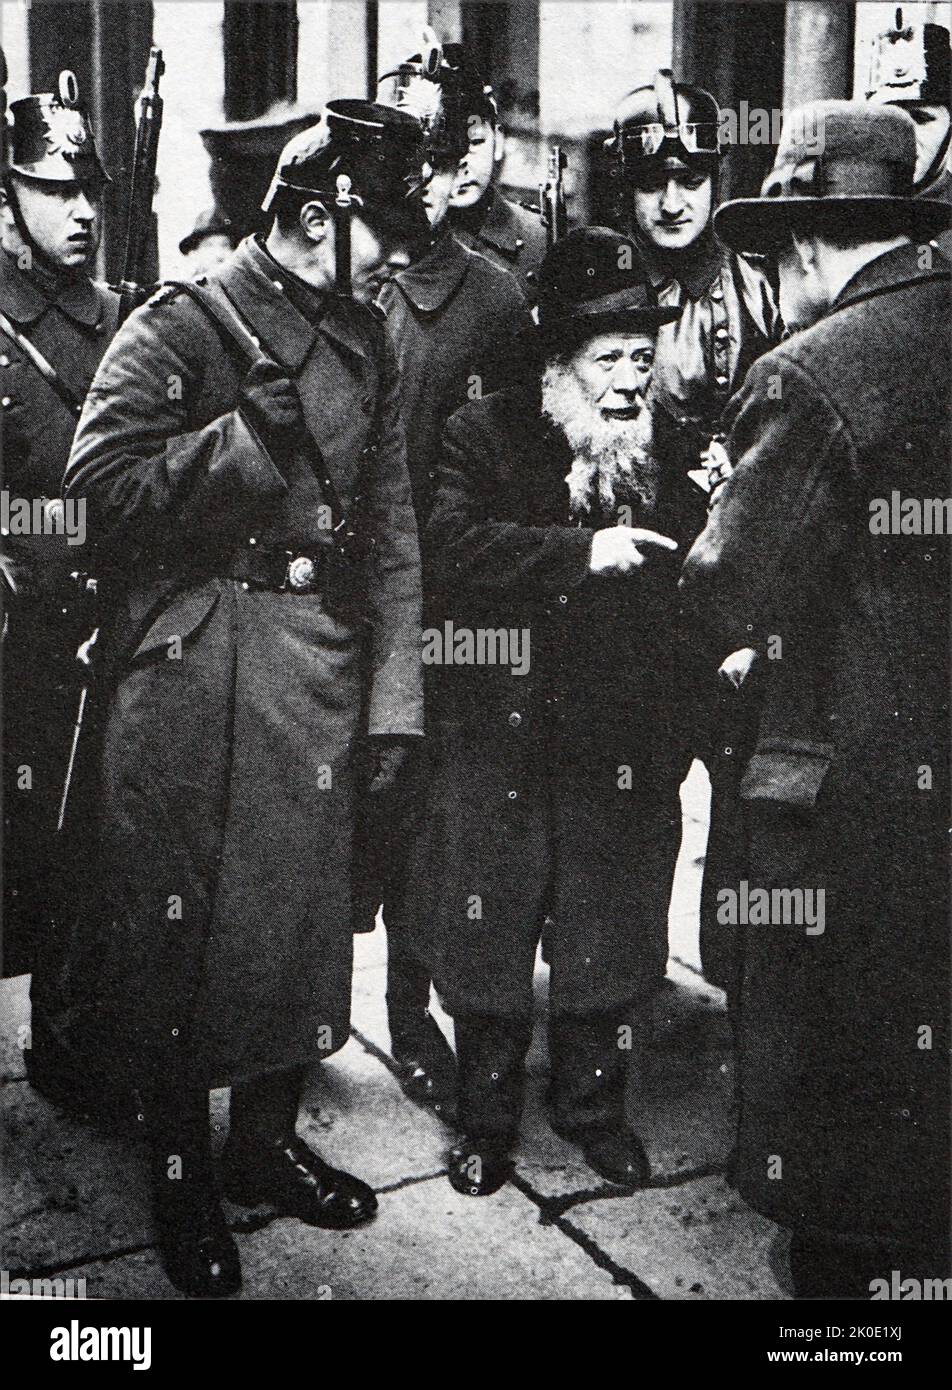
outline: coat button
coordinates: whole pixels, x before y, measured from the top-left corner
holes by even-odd
[[[5,354],[0,354],[0,367],[7,367],[10,365],[10,361],[9,357]]]
[[[507,792],[508,799],[513,800],[517,799],[518,794],[515,790],[511,790]]]
[[[726,375],[722,374],[718,374],[715,379],[717,385],[722,387],[728,385],[728,379]]]
[[[568,601],[568,596],[564,594],[559,596],[559,602],[565,605]]]
[[[256,545],[257,541],[257,537],[251,536],[248,541],[248,545],[252,546]]]
[[[522,717],[520,713],[513,711],[508,717],[509,724],[514,728],[516,728],[520,726],[522,722]]]
[[[729,335],[727,328],[722,326],[716,329],[715,336],[719,341],[723,341],[727,339]]]
[[[718,302],[723,299],[723,289],[718,285],[711,290],[711,299]]]
[[[515,245],[517,249],[522,249],[525,244],[523,238],[516,238]]]
[[[4,409],[8,409],[13,403],[13,399],[9,396],[5,396],[0,400],[0,404]]]

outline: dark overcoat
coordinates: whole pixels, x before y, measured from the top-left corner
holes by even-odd
[[[566,478],[572,459],[563,435],[544,421],[536,388],[511,388],[465,406],[447,422],[437,497],[426,534],[427,567],[444,594],[443,622],[474,633],[502,628],[528,642],[528,669],[517,675],[509,648],[510,664],[436,665],[436,698],[427,721],[433,768],[428,814],[412,876],[412,928],[418,949],[450,1010],[514,1015],[531,1009],[533,960],[544,921],[554,1010],[581,1012],[611,1008],[652,990],[664,977],[671,878],[680,838],[678,788],[684,768],[685,736],[679,720],[682,655],[675,630],[677,563],[664,560],[624,578],[592,577],[589,567],[593,530],[612,521],[590,516],[586,525],[572,524]],[[688,542],[699,530],[705,499],[683,474],[663,476],[655,507],[632,520]]]
[[[739,1019],[739,1187],[756,1208],[783,1223],[913,1244],[946,1230],[949,1189],[949,534],[878,534],[879,500],[949,498],[949,264],[909,244],[879,257],[852,278],[825,317],[758,361],[733,404],[728,449],[737,467],[688,559],[683,578],[685,602],[720,656],[750,641],[750,624],[767,655],[757,740],[740,788],[748,813],[747,889],[799,889],[825,893],[825,929],[786,924],[779,898],[771,925],[747,925]],[[737,882],[720,886],[740,902]],[[725,926],[732,899],[724,893]]]
[[[224,345],[215,326],[186,294],[165,291],[130,318],[102,363],[82,417],[67,477],[67,495],[90,499],[114,614],[106,642],[115,668],[108,697],[102,766],[102,921],[76,966],[99,974],[98,998],[119,1052],[136,1067],[183,1068],[210,1085],[329,1054],[348,1036],[351,973],[350,878],[355,740],[361,735],[416,735],[422,733],[419,555],[398,413],[394,361],[378,319],[352,303],[328,299],[317,323],[294,306],[301,293],[259,243],[248,239],[214,277],[270,355],[283,364],[296,382],[308,434],[307,449],[267,452],[237,400],[244,365]],[[360,483],[360,516],[370,548],[365,611],[354,621],[329,608],[322,593],[275,592],[238,579],[232,555],[318,551],[329,541],[321,467],[327,468],[347,509]]]
[[[499,267],[514,274],[529,297],[534,300],[536,292],[535,279],[547,248],[546,232],[540,216],[503,197],[496,189],[490,189],[477,208],[450,214],[454,232],[465,245],[483,255]]]
[[[13,590],[5,589],[2,658],[3,758],[3,970],[8,976],[32,970],[47,947],[61,913],[60,845],[55,832],[78,695],[76,649],[92,627],[79,587],[68,577],[89,567],[86,543],[70,543],[64,534],[3,535],[2,562]],[[119,299],[111,290],[82,277],[46,292],[8,253],[0,252],[0,309],[13,326],[38,349],[77,403],[82,401],[116,327]],[[11,501],[58,498],[78,417],[40,371],[21,344],[0,329],[0,450],[3,488]]]
[[[422,532],[433,504],[443,428],[447,420],[473,393],[488,394],[496,377],[512,368],[510,344],[518,330],[532,327],[526,301],[514,276],[462,245],[445,226],[425,253],[386,287],[381,299],[398,364],[400,406],[406,439],[407,463],[418,529]],[[359,816],[354,881],[354,930],[372,930],[381,901],[386,900],[385,920],[389,929],[399,928],[403,918],[405,879],[410,856],[409,839],[427,812],[426,749],[421,749],[391,791],[364,798]],[[430,586],[429,607],[440,607]]]

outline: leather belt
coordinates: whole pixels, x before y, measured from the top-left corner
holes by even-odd
[[[249,588],[294,594],[312,594],[319,591],[327,558],[327,547],[314,551],[274,550],[248,545],[235,552],[226,566],[224,577],[232,578]]]

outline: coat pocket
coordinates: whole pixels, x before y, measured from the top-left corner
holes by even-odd
[[[768,739],[759,740],[741,781],[740,798],[752,802],[767,802],[809,810],[814,809],[822,785],[835,753],[834,744],[793,739]]]
[[[217,580],[185,591],[174,596],[153,621],[135,649],[131,658],[132,662],[139,662],[157,655],[167,657],[176,643],[183,646],[205,622],[217,605],[221,593]]]

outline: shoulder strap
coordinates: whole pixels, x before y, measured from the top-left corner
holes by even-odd
[[[32,342],[4,313],[0,310],[0,330],[15,343],[33,364],[44,379],[74,417],[78,418],[82,409],[83,402],[63,380],[49,361]]]
[[[188,295],[197,306],[216,324],[248,369],[257,361],[270,357],[266,346],[242,317],[221,286],[215,282],[177,281],[169,282]],[[332,515],[336,520],[333,530],[335,541],[339,546],[345,544],[352,531],[351,522],[346,513],[341,497],[328,468],[322,466],[321,485]]]

